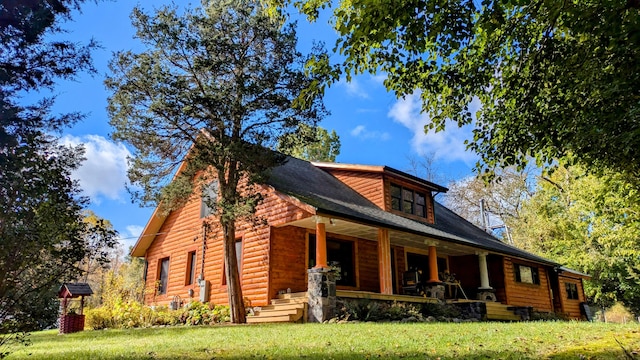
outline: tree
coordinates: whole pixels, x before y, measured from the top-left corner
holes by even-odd
[[[600,176],[589,175],[582,167],[559,167],[552,175],[546,175],[538,182],[536,194],[523,204],[519,221],[513,224],[513,239],[518,246],[554,260],[569,267],[590,274],[593,278],[585,283],[585,292],[590,299],[600,306],[610,306],[618,300],[631,309],[636,315],[640,314],[640,194],[637,187],[628,184],[622,175],[610,172]]]
[[[538,169],[528,168],[519,172],[513,168],[507,168],[496,171],[497,177],[488,183],[480,176],[467,177],[449,184],[449,191],[445,194],[447,207],[451,209],[464,218],[481,228],[493,225],[504,225],[507,232],[519,219],[523,204],[533,195],[538,173]],[[480,207],[480,201],[484,201],[484,215],[487,217],[483,220],[481,215],[483,212]]]
[[[340,154],[340,139],[334,129],[330,133],[325,129],[321,127],[312,127],[305,124],[301,124],[295,133],[288,134],[280,139],[277,148],[284,153],[294,157],[310,161],[314,161],[335,162],[336,157]]]
[[[292,2],[312,21],[317,20],[320,11],[337,3],[330,21],[339,35],[334,51],[341,54],[340,62],[332,65],[324,57],[315,61],[315,71],[325,74],[326,84],[368,71],[386,73],[385,87],[400,97],[415,93],[423,99],[422,110],[432,117],[427,130],[444,130],[446,119],[451,119],[459,125],[475,123],[469,105],[476,97],[481,102],[472,139],[468,139],[468,148],[482,156],[475,169],[480,173],[489,173],[496,168],[514,165],[521,170],[534,156],[539,167],[574,153],[574,160],[593,172],[606,169],[627,174],[631,179],[640,180],[640,60],[640,0],[599,1],[485,0],[481,2],[469,0],[446,1],[414,0],[398,6],[395,0],[370,1],[364,0],[306,0]],[[263,0],[274,9],[283,9],[292,0]]]
[[[136,149],[128,177],[143,190],[134,195],[140,202],[157,202],[167,211],[181,206],[194,190],[202,195],[213,214],[209,219],[208,225],[223,236],[225,268],[232,321],[238,323],[246,321],[235,250],[235,228],[237,220],[252,219],[255,208],[262,197],[252,186],[268,175],[268,170],[284,161],[284,157],[273,151],[279,139],[297,130],[302,122],[313,128],[325,112],[321,98],[307,91],[318,79],[307,75],[303,68],[306,58],[296,50],[295,26],[274,22],[252,1],[213,1],[203,3],[203,9],[186,10],[179,16],[175,8],[165,7],[150,16],[137,7],[132,12],[133,25],[137,28],[137,36],[149,49],[142,53],[118,52],[110,64],[111,74],[105,81],[111,93],[108,109],[114,131],[113,137],[128,143]],[[171,181],[176,165],[184,161],[185,168]],[[323,56],[315,50],[314,56]]]
[[[0,9],[0,168],[0,242],[0,348],[22,339],[25,332],[53,324],[57,315],[56,293],[61,282],[77,279],[83,272],[79,265],[88,251],[85,236],[93,231],[99,232],[104,229],[84,224],[82,211],[88,200],[80,197],[78,185],[70,179],[70,174],[82,161],[82,147],[68,148],[59,145],[56,136],[64,127],[82,118],[79,113],[52,115],[50,109],[55,99],[45,98],[34,104],[24,104],[19,101],[26,94],[53,89],[56,79],[73,79],[80,70],[92,71],[90,53],[96,44],[81,45],[61,40],[47,41],[46,36],[62,32],[59,22],[69,19],[71,10],[78,9],[83,0],[49,0],[13,1],[2,1]],[[0,357],[6,356],[7,351],[0,351]]]

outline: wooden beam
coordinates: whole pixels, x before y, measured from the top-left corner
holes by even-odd
[[[438,273],[437,256],[436,247],[433,243],[429,245],[429,273],[430,271],[428,283],[438,283],[440,282]]]
[[[321,221],[316,221],[316,263],[315,268],[328,268],[327,261],[327,254],[326,233],[325,224]]]
[[[391,265],[391,251],[390,238],[388,229],[378,228],[378,248],[379,270],[380,294],[393,294],[392,270]]]

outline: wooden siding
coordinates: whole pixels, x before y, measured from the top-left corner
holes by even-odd
[[[275,298],[279,291],[286,290],[290,288],[292,292],[303,292],[307,290],[307,231],[306,229],[292,226],[287,226],[280,228],[272,228],[270,254],[271,263],[270,286],[269,294],[271,298]]]
[[[145,303],[150,304],[166,304],[177,295],[188,302],[188,289],[194,289],[194,299],[199,299],[199,288],[197,284],[185,285],[189,251],[197,251],[197,259],[196,274],[200,274],[202,266],[202,219],[200,219],[200,197],[195,195],[183,207],[170,213],[165,220],[159,232],[146,253],[148,264]],[[244,299],[253,306],[267,305],[271,298],[269,264],[271,230],[269,225],[277,225],[311,216],[308,212],[302,210],[292,203],[285,200],[271,189],[263,188],[264,200],[256,209],[256,216],[267,221],[268,225],[257,225],[250,222],[238,222],[236,229],[237,238],[242,238],[242,258],[240,266],[240,275]],[[207,236],[204,269],[204,278],[210,282],[210,294],[209,301],[216,304],[228,304],[227,287],[224,283],[223,237],[221,231],[214,226],[212,230]],[[158,266],[159,260],[169,257],[169,274],[166,294],[156,295],[154,290],[159,271]]]
[[[379,263],[377,246],[377,242],[363,239],[358,239],[357,252],[357,263],[359,266],[358,270],[359,290],[363,291],[376,292],[376,293],[380,292],[379,273]]]
[[[324,169],[342,182],[369,200],[382,209],[385,209],[385,193],[383,190],[383,178],[381,173],[371,173],[334,169]]]
[[[559,294],[556,294],[556,297],[560,299],[560,303],[562,304],[561,312],[571,318],[576,319],[580,319],[582,315],[580,308],[580,303],[585,302],[585,298],[582,280],[578,278],[574,278],[560,275],[558,276],[559,280]],[[576,285],[579,299],[568,299],[566,288],[565,284],[571,283]]]
[[[404,247],[392,246],[394,252],[395,262],[395,269],[392,270],[396,272],[396,291],[395,293],[399,294],[403,294],[402,287],[403,276],[405,271],[407,270],[406,267]]]
[[[506,304],[514,306],[532,306],[536,311],[553,312],[553,303],[552,305],[547,269],[537,264],[509,258],[504,258],[504,277],[506,297]],[[516,280],[513,263],[533,267],[538,269],[539,279],[540,284],[530,284],[518,282]]]

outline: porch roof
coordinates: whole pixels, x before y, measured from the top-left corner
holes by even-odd
[[[430,224],[407,218],[385,211],[333,176],[308,162],[290,157],[285,164],[273,169],[270,177],[267,183],[280,192],[290,195],[315,208],[318,214],[337,217],[375,226],[455,243],[526,259],[553,266],[559,266],[559,264],[504,243],[472,224],[437,202],[435,204],[435,212],[436,224]]]

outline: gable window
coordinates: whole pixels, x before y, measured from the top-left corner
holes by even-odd
[[[191,285],[195,283],[196,270],[197,260],[196,255],[196,251],[193,251],[188,253],[187,257],[187,261],[186,278],[185,285]]]
[[[169,269],[169,258],[164,258],[159,261],[159,268],[157,280],[158,280],[158,295],[166,294],[167,290],[168,283]]]
[[[406,214],[415,215],[421,217],[426,217],[426,194],[414,191],[392,183],[390,184],[391,206],[392,210],[400,211]]]
[[[517,283],[518,282],[529,284],[540,284],[539,273],[538,268],[519,264],[514,264],[514,270]]]
[[[218,184],[217,180],[215,180],[203,187],[201,197],[201,207],[200,218],[204,218],[209,216],[215,213],[215,204],[217,200],[218,192]]]
[[[574,300],[579,300],[579,297],[577,285],[574,283],[565,283],[565,287],[567,295],[567,299]]]
[[[237,238],[235,244],[236,258],[237,262],[238,272],[241,276],[242,272],[242,260],[243,256],[242,251],[243,248],[242,243],[242,238]],[[226,271],[224,263],[224,259],[223,261],[223,280],[222,285],[226,285],[227,283]]]

